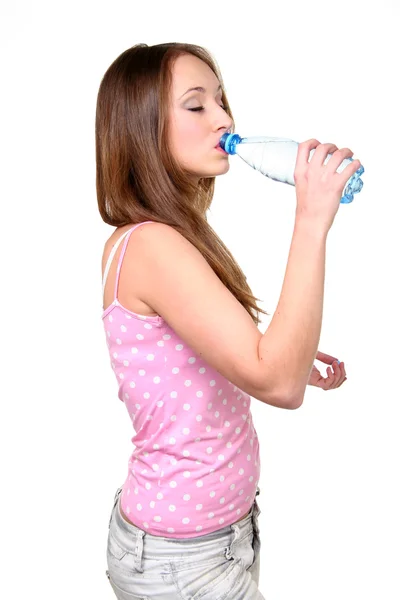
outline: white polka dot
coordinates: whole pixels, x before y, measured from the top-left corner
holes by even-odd
[[[181,344],[179,344],[175,346],[175,348],[177,351],[181,351],[183,349],[183,345]]]
[[[152,325],[148,323],[147,322],[144,326],[144,328],[149,330],[152,329]]]
[[[214,414],[215,417],[218,418],[220,414],[219,411],[216,411]]]
[[[199,369],[199,373],[202,374],[204,374],[206,371],[207,370],[203,367]]]
[[[161,340],[157,342],[157,345],[160,347],[164,347],[164,342]]]
[[[176,441],[176,438],[172,437],[170,437],[169,440],[169,444],[171,445],[175,445]]]
[[[133,354],[137,354],[138,353],[138,349],[136,347],[132,347],[131,349],[131,353]]]
[[[190,404],[185,404],[184,403],[183,408],[185,411],[189,411],[191,407]]]
[[[225,497],[221,497],[220,502],[222,504],[226,503],[225,502]]]
[[[191,386],[192,383],[191,380],[186,380],[184,383],[185,386],[187,387]]]
[[[161,516],[155,516],[154,515],[153,520],[157,522],[161,522],[162,518],[161,520]]]
[[[136,337],[138,340],[143,340],[144,338],[145,337],[141,334],[137,334]]]
[[[147,490],[150,490],[151,488],[151,484],[148,482],[146,482],[145,486]]]
[[[160,491],[158,494],[157,492],[157,499],[159,500],[163,499],[163,495]]]
[[[190,357],[188,360],[189,363],[192,364],[196,362],[196,358],[194,357]]]
[[[190,452],[188,450],[184,450],[182,454],[184,455],[182,456],[188,457],[190,456]]]
[[[215,380],[211,380],[210,382],[210,386],[212,387],[216,385],[216,384]]]
[[[159,444],[153,444],[153,448],[154,450],[158,450],[159,448]]]
[[[147,358],[148,361],[153,361],[155,357],[155,355],[153,354],[148,354],[146,358]]]
[[[171,488],[175,488],[177,487],[177,483],[175,481],[171,481],[169,484]]]
[[[119,345],[123,344],[122,343],[121,339],[117,338],[116,341],[117,344]]]
[[[213,450],[212,447],[208,447],[206,450],[207,453],[210,454],[211,454]]]
[[[207,405],[208,410],[211,410],[212,406],[213,406],[211,402]]]
[[[171,527],[168,527],[167,530],[167,532],[172,533],[176,532],[175,531],[175,529]]]
[[[129,400],[130,398],[129,394],[127,393],[125,393],[124,396],[125,400]]]
[[[122,332],[126,332],[127,331],[127,327],[124,325],[122,325],[121,324],[120,329]]]
[[[183,477],[188,478],[190,478],[191,474],[189,471],[184,471],[183,473]]]
[[[229,441],[226,445],[227,448],[231,448],[232,447],[232,443],[230,442]]]
[[[229,462],[228,466],[230,469],[233,468],[234,464],[233,462]]]
[[[241,432],[240,426],[239,428],[238,426],[235,430],[235,433],[238,434]]]
[[[218,391],[218,395],[219,397],[222,393],[223,391],[224,390],[220,389]]]
[[[230,427],[230,422],[229,421],[225,421],[224,424],[225,427]]]
[[[133,381],[131,381],[129,385],[130,385],[131,388],[135,388],[136,386],[135,382]]]
[[[246,414],[242,414],[242,418],[245,422],[247,418],[247,415]]]
[[[224,455],[220,454],[219,456],[218,454],[218,460],[222,460],[221,461],[225,460]]]
[[[212,512],[211,511],[208,515],[209,520],[210,519],[214,517],[214,513]]]
[[[236,412],[236,408],[234,405],[231,409],[231,412],[234,413]]]
[[[142,510],[142,505],[141,504],[137,504],[137,510],[140,511]]]
[[[167,340],[171,339],[171,335],[167,334],[165,335],[163,335],[163,339],[166,340]]]
[[[170,418],[171,421],[176,421],[177,418],[176,415],[172,415]]]
[[[170,505],[169,508],[170,512],[174,512],[176,510],[176,506],[174,505]]]
[[[219,524],[221,524],[221,526],[224,522],[224,518],[220,518],[219,520]]]
[[[159,465],[157,464],[153,464],[152,467],[155,472],[159,470]]]
[[[149,524],[147,522],[143,522],[143,526],[146,530],[147,529],[149,528]]]
[[[198,391],[197,393],[196,391],[196,396],[200,398],[203,397],[203,393],[202,391]]]
[[[196,532],[198,532],[202,531],[203,527],[200,525],[198,526],[196,526]]]
[[[185,501],[189,501],[191,498],[192,497],[188,494],[185,494],[183,497],[183,498]]]
[[[203,482],[204,481],[200,480],[196,482],[196,486],[199,487],[203,487]]]
[[[218,439],[220,439],[224,436],[223,435],[220,431],[217,436]]]
[[[190,429],[188,428],[184,428],[182,431],[182,432],[184,435],[188,435],[190,433]]]
[[[110,337],[111,336],[111,332],[107,330],[107,336]]]
[[[254,478],[253,476],[250,476],[249,479],[250,482],[252,482]]]
[[[114,358],[117,358],[118,356],[117,352],[114,352],[113,355]]]
[[[211,498],[215,497],[216,493],[215,491],[211,491],[209,495]]]
[[[161,380],[159,376],[157,376],[153,378],[153,382],[156,384],[160,383]]]
[[[144,376],[146,373],[146,371],[142,369],[138,371],[138,372],[140,376]]]
[[[119,376],[120,379],[124,379],[124,374],[120,373]]]
[[[123,363],[125,367],[128,367],[129,365],[129,361],[128,360],[124,360]]]
[[[202,510],[203,506],[202,504],[198,504],[197,503],[196,508],[197,511]]]
[[[141,405],[139,404],[135,404],[135,407],[138,411],[141,407]]]
[[[173,398],[177,398],[178,395],[176,391],[174,391],[170,393],[170,397]]]
[[[202,415],[197,415],[196,418],[197,421],[200,422],[202,421]]]
[[[176,367],[172,369],[172,373],[175,374],[179,373],[179,368]]]
[[[236,484],[232,483],[230,486],[230,490],[234,490],[236,486]]]
[[[149,399],[150,397],[150,393],[146,392],[143,394],[143,395],[145,399]]]
[[[227,399],[225,398],[224,398],[222,403],[224,403],[222,404],[226,406],[227,402]]]
[[[161,400],[157,402],[157,407],[161,408],[164,404],[165,403]]]
[[[211,427],[209,424],[206,428],[206,431],[209,432],[211,431]]]
[[[108,318],[109,322],[113,322],[113,316],[111,315],[110,314]]]
[[[182,523],[185,524],[186,524],[190,523],[190,519],[186,517],[187,518],[182,519]]]

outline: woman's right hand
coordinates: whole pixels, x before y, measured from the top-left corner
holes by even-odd
[[[331,143],[321,144],[317,139],[311,139],[299,144],[294,176],[297,200],[296,219],[307,219],[315,222],[318,227],[324,228],[329,231],[339,207],[344,188],[347,181],[357,170],[360,166],[360,160],[354,160],[340,173],[335,172],[344,159],[352,157],[354,153],[348,148],[338,150],[337,146]],[[333,154],[325,166],[324,163],[328,154]],[[310,162],[308,162],[310,151],[315,150]]]

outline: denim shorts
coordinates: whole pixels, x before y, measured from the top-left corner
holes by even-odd
[[[120,502],[121,487],[116,492],[109,522],[109,529],[107,547],[107,577],[117,598],[123,600],[266,600],[258,589],[260,569],[260,535],[258,521],[260,510],[256,498],[261,490],[257,487],[256,496],[249,514],[238,522],[206,535],[183,539],[154,536],[132,524],[128,523],[121,515]]]

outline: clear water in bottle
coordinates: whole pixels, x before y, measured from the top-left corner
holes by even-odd
[[[227,153],[239,155],[248,165],[271,179],[291,185],[295,185],[294,174],[299,143],[287,138],[269,137],[263,136],[242,138],[237,134],[226,133],[221,138],[220,145]],[[353,201],[354,194],[360,192],[363,186],[361,176],[364,172],[364,168],[361,164],[359,168],[347,181],[340,203],[349,203]],[[340,173],[354,159],[348,158],[342,161],[336,171]],[[328,154],[324,162],[325,165],[332,155]],[[315,150],[311,150],[309,160],[311,160]]]

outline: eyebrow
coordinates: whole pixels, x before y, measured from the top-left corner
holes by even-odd
[[[188,89],[180,98],[181,98],[191,91],[197,91],[202,93],[206,93],[206,92],[205,88],[198,86],[200,87],[193,87]],[[220,84],[219,87],[217,89],[217,94],[222,88],[222,86]]]

